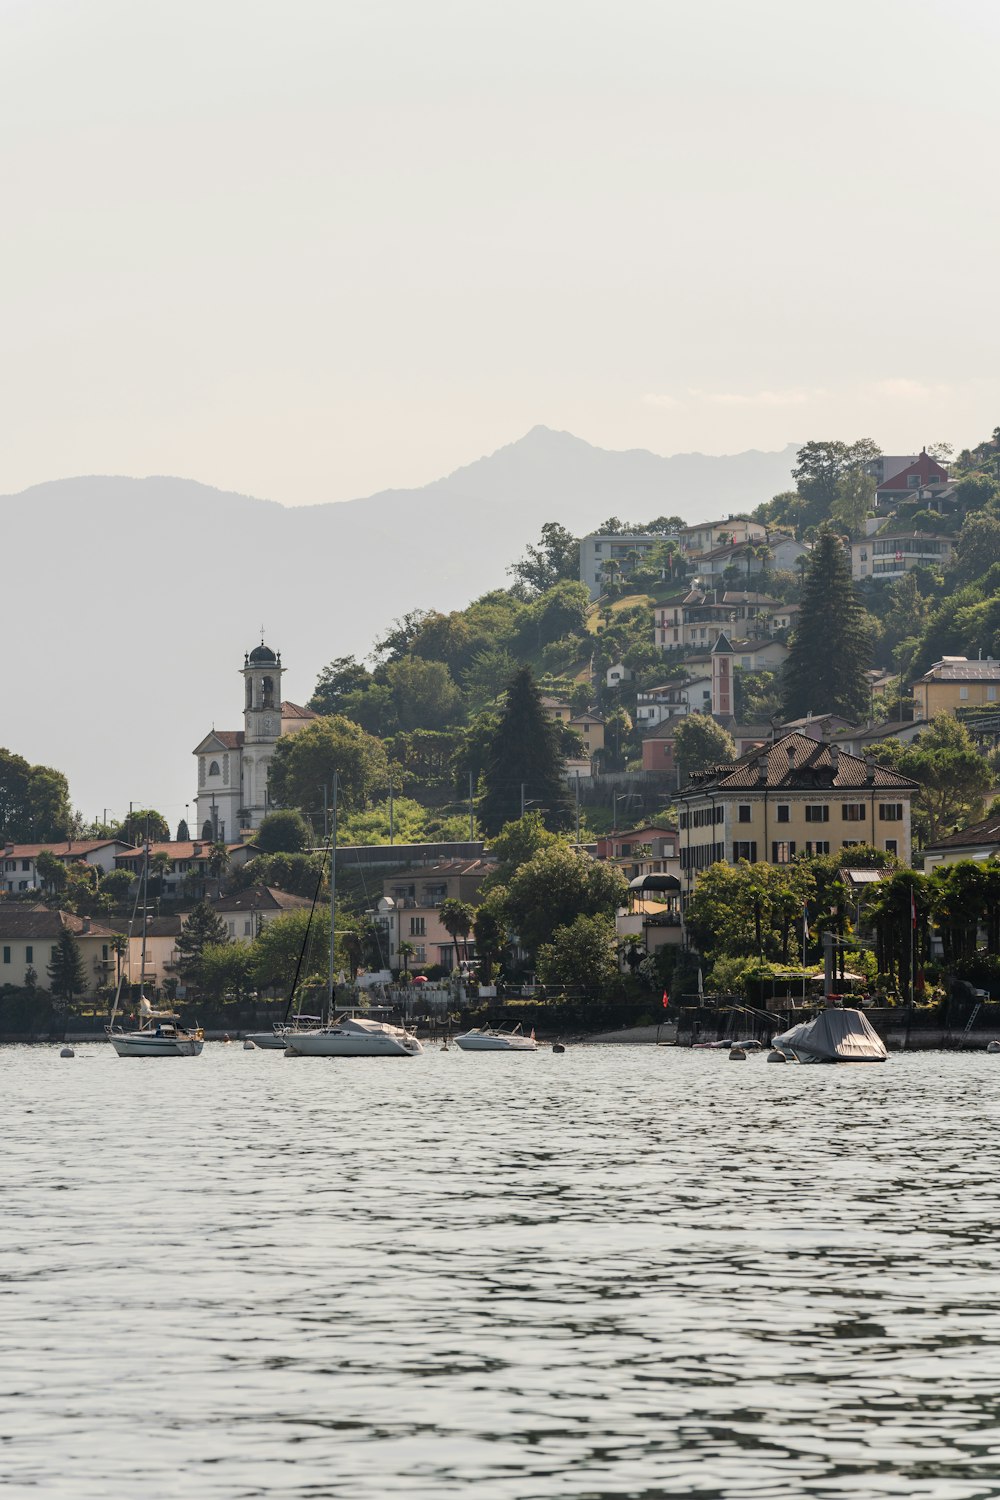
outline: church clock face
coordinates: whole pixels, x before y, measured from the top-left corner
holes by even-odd
[[[262,722],[262,728],[264,736],[270,736],[273,732],[273,719],[269,716],[265,716]]]

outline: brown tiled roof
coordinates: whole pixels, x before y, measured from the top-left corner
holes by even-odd
[[[173,861],[186,860],[202,860],[207,862],[210,857],[212,844],[208,839],[196,841],[169,841],[150,844],[150,857],[151,861],[158,853],[167,853]],[[126,861],[130,864],[143,861],[143,850],[141,846],[129,849],[116,856],[116,862]],[[242,848],[242,844],[234,843],[226,846],[229,851]]]
[[[700,795],[707,791],[752,790],[756,788],[791,790],[844,790],[873,788],[881,790],[919,790],[919,783],[873,761],[871,780],[867,760],[798,733],[781,736],[773,745],[749,751],[736,762],[692,775],[689,787],[678,795],[682,798]],[[766,777],[762,782],[759,772],[762,764],[766,767]]]
[[[289,911],[308,907],[312,904],[309,899],[274,888],[258,885],[212,901],[211,905],[218,913],[248,912],[252,910],[261,911]]]
[[[244,743],[244,730],[224,730],[214,729],[210,732],[226,749],[237,749],[242,747]]]
[[[0,845],[0,857],[36,859],[41,852],[47,851],[57,858],[83,858],[86,854],[112,846],[120,845],[123,850],[129,847],[124,841],[115,839],[85,840],[80,839],[54,843],[16,844],[11,847]]]
[[[487,875],[497,868],[497,860],[490,858],[481,858],[472,860],[458,859],[442,861],[436,864],[413,869],[401,869],[386,875],[385,879],[389,880],[406,878],[411,881],[451,875]]]
[[[990,844],[1000,844],[1000,816],[995,815],[938,839],[935,843],[927,846],[928,851],[969,847],[977,847]]]
[[[29,906],[16,903],[0,902],[0,934],[6,938],[23,939],[54,940],[67,930],[77,937],[86,936],[101,938],[110,938],[115,935],[112,929],[104,924],[73,914],[54,910],[41,906]]]
[[[281,718],[290,718],[313,719],[318,717],[316,712],[305,706],[298,705],[289,701],[282,701],[280,705]]]

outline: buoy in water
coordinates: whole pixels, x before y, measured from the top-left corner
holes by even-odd
[[[72,1047],[67,1045],[62,1048],[59,1054],[61,1058],[71,1058],[75,1057],[75,1053]]]
[[[553,1053],[564,1053],[566,1049],[564,1045],[558,1042],[553,1044],[552,1049]]]
[[[243,1050],[258,1050],[257,1044],[250,1038],[245,1038],[243,1045]]]
[[[988,1054],[1000,1054],[1000,1041],[995,1040],[988,1043],[986,1050]]]
[[[733,1046],[728,1055],[730,1060],[746,1060],[747,1056],[746,1051],[741,1047],[737,1046]]]
[[[788,1060],[783,1052],[777,1049],[774,1049],[769,1052],[766,1060],[770,1063],[784,1063]]]

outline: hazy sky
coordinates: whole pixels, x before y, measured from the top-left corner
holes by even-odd
[[[78,473],[174,473],[290,503],[313,503],[425,482],[545,422],[604,446],[729,452],[818,436],[873,436],[890,452],[937,440],[974,441],[1000,422],[996,308],[1000,3],[976,0],[279,0],[0,0],[0,189],[3,205],[2,491]]]

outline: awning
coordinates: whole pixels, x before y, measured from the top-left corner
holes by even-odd
[[[681,892],[681,883],[677,877],[661,873],[654,873],[634,878],[629,884],[630,891],[638,893],[647,892]]]

